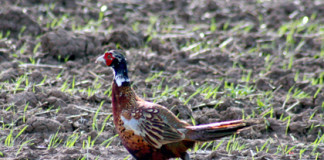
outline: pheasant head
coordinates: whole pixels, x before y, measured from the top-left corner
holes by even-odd
[[[112,67],[112,68],[114,71],[115,78],[114,79],[116,83],[119,87],[122,86],[128,86],[130,83],[130,81],[128,77],[127,64],[125,57],[118,51],[114,50],[111,50],[104,53],[104,54],[100,56],[96,59],[96,63],[101,62],[110,67]]]

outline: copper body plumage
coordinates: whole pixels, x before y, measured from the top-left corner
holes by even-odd
[[[136,95],[135,91],[131,88],[128,76],[126,60],[120,52],[115,50],[112,50],[105,53],[101,56],[97,58],[96,62],[104,62],[104,64],[113,68],[115,76],[112,86],[112,105],[114,121],[115,126],[123,145],[132,154],[135,159],[144,160],[163,160],[171,158],[179,157],[185,160],[189,160],[190,158],[187,149],[192,148],[196,142],[213,140],[236,133],[241,129],[252,125],[257,122],[244,120],[237,120],[213,123],[209,124],[194,126],[180,120],[169,110],[167,108],[160,105],[145,101]]]

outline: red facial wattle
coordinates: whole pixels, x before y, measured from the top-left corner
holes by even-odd
[[[110,66],[112,62],[115,58],[116,57],[113,57],[112,53],[108,52],[106,52],[104,56],[105,62],[106,60],[106,65],[109,66]]]

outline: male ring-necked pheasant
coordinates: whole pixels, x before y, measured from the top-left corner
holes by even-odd
[[[180,157],[185,160],[189,160],[190,158],[186,150],[193,147],[196,142],[213,140],[236,133],[241,129],[254,124],[253,120],[237,120],[213,123],[194,126],[180,120],[169,110],[163,106],[146,101],[137,96],[133,89],[131,87],[127,69],[127,64],[124,56],[118,51],[112,50],[105,53],[101,56],[97,58],[96,62],[103,62],[114,70],[114,80],[112,84],[112,105],[114,121],[115,126],[123,144],[128,151],[137,159],[146,160],[163,160],[171,158]]]

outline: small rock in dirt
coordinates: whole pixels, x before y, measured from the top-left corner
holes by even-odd
[[[241,130],[239,133],[240,137],[249,138],[247,139],[252,139],[261,138],[262,136],[262,131],[266,129],[265,128],[264,124],[259,124],[261,125],[256,125],[248,128],[246,129]]]
[[[55,120],[46,118],[44,117],[32,117],[27,120],[27,122],[28,126],[26,130],[27,132],[32,133],[38,133],[36,132],[43,133],[54,133],[58,131],[58,130],[63,128],[62,124]]]
[[[8,61],[1,63],[0,67],[2,69],[0,70],[12,68],[14,69],[17,69],[19,67],[19,63],[16,61],[13,62]]]
[[[35,83],[39,83],[44,79],[43,74],[39,71],[33,71],[30,76],[30,82]]]
[[[238,58],[238,63],[242,65],[243,67],[247,69],[251,69],[255,71],[254,72],[260,69],[264,66],[265,60],[264,62],[264,58],[258,56],[252,55],[244,55],[246,56],[242,56]]]
[[[189,60],[188,58],[187,63],[194,64],[198,64],[200,61],[207,62],[209,65],[214,66],[217,68],[223,67],[227,68],[232,66],[233,61],[229,55],[224,53],[218,53],[218,51],[211,50],[213,51],[206,51],[209,52],[213,53],[211,54],[199,54],[199,56],[189,57]]]
[[[310,114],[307,116],[306,112],[307,113],[307,111],[305,112],[300,113],[298,114],[294,114],[296,115],[291,118],[291,122],[303,122],[308,121],[306,120],[310,117],[308,117]]]
[[[60,107],[61,108],[65,108],[67,105],[64,101],[59,98],[53,97],[55,96],[51,96],[47,99],[48,105],[48,107],[52,107],[56,108]]]
[[[213,152],[209,154],[209,155],[204,158],[207,159],[211,159],[209,160],[214,159],[220,159],[221,155],[220,156],[219,151],[213,151]]]
[[[275,87],[271,85],[268,79],[262,78],[258,79],[255,83],[257,84],[255,84],[257,88],[258,89],[262,91],[267,91],[275,89],[273,88]]]
[[[314,106],[313,98],[304,98],[300,99],[300,102],[303,107],[308,109],[309,108],[314,108],[315,104]]]
[[[218,105],[216,109],[219,111],[223,111],[232,106],[233,104],[230,98],[227,98],[223,100],[223,102]]]
[[[127,28],[122,28],[124,29],[117,29],[113,31],[112,32],[103,43],[103,44],[107,44],[111,43],[120,44],[123,48],[128,49],[134,47],[139,47],[144,45],[144,37],[142,34],[133,32],[131,29]]]
[[[267,121],[269,126],[267,127],[272,130],[273,131],[274,131],[280,135],[282,135],[279,133],[285,133],[286,128],[286,124],[283,122],[273,118],[271,118],[267,119]]]
[[[56,2],[58,3],[58,5],[64,6],[62,7],[73,8],[77,7],[77,5],[76,0],[60,0],[56,1],[53,2]]]
[[[99,74],[103,74],[108,76],[112,74],[113,74],[111,70],[111,68],[99,66],[98,69],[95,70],[95,73]]]
[[[289,16],[292,12],[297,11],[298,14],[299,12],[298,7],[292,2],[284,2],[282,1],[281,3],[277,3],[272,5],[266,11],[268,15],[264,17],[266,18],[265,19],[266,25],[270,28],[279,28],[283,22],[289,20]]]
[[[91,102],[94,102],[99,103],[103,101],[109,102],[112,100],[110,98],[104,95],[100,94],[95,94],[89,97],[87,97],[87,100]]]
[[[80,155],[82,154],[78,153],[76,154],[60,154],[56,157],[53,158],[52,156],[48,159],[52,159],[67,160],[80,159]],[[93,155],[88,153],[87,156],[89,159],[95,159],[95,155],[94,157]],[[46,159],[45,157],[44,159]]]
[[[277,107],[275,108],[274,109],[273,113],[274,117],[275,117],[279,119],[282,115],[284,117],[288,116],[288,113],[285,111],[286,110],[281,107]]]
[[[296,87],[300,89],[304,89],[306,87],[310,85],[310,81],[304,80],[306,81],[297,81],[295,85]]]
[[[67,58],[70,60],[79,59],[86,57],[87,55],[91,55],[95,54],[100,53],[99,49],[100,43],[98,39],[93,36],[88,36],[83,34],[79,34],[67,31],[62,29],[59,29],[56,31],[49,32],[42,36],[41,41],[41,45],[44,52],[46,52],[46,55],[49,55],[57,59],[63,60]]]
[[[28,103],[29,106],[36,107],[38,101],[36,97],[35,93],[31,92],[23,92],[15,94],[9,96],[8,101],[8,103],[13,104],[17,106],[27,105],[26,104]]]
[[[320,68],[324,68],[324,60],[320,58],[317,59],[308,57],[305,57],[298,59],[293,62],[293,64],[294,68],[300,71],[314,72],[318,69]],[[322,73],[322,70],[318,71],[321,73]]]
[[[89,118],[80,117],[79,119],[75,120],[74,121],[72,124],[73,128],[82,130],[86,131],[90,131],[89,128],[89,122],[90,124]]]
[[[242,76],[242,69],[238,68],[231,68],[229,69],[228,69],[226,73],[226,77],[231,78],[229,79],[234,79],[234,81],[235,81],[241,78]]]
[[[215,122],[211,120],[216,119],[218,119],[222,116],[216,111],[218,110],[216,110],[212,107],[208,108],[210,107],[205,107],[204,109],[203,107],[204,115],[208,117],[209,121],[208,123],[210,123]]]
[[[208,11],[215,11],[221,7],[214,1],[212,0],[208,0],[204,3],[206,3],[206,8],[207,6]]]
[[[2,109],[4,110],[0,110],[0,114],[1,118],[0,117],[1,121],[0,124],[7,124],[12,123],[12,121],[18,118],[18,115],[16,114],[11,110],[5,111],[7,110]]]
[[[39,87],[35,87],[35,89],[37,100],[43,103],[46,102],[46,97],[48,97],[44,94],[46,93],[43,93],[41,89]]]
[[[68,154],[77,154],[81,153],[79,149],[75,148],[68,148],[64,151],[63,152],[63,153]]]
[[[39,155],[35,153],[37,152],[36,151],[30,150],[27,149],[27,148],[23,148],[21,149],[25,152],[23,152],[15,159],[39,159]]]
[[[192,110],[186,105],[178,105],[177,108],[179,112],[179,118],[182,119],[190,119],[188,118],[192,117]]]
[[[4,38],[5,39],[0,39],[0,49],[6,49],[10,48],[9,45],[9,43],[12,41],[8,41],[8,40]]]
[[[276,81],[274,85],[277,87],[281,86],[284,90],[289,91],[287,90],[291,89],[292,86],[295,85],[294,75],[292,74],[287,74],[289,75],[285,75],[281,77],[280,77],[278,81]]]
[[[289,128],[290,132],[295,133],[302,134],[306,134],[307,129],[309,126],[305,123],[299,121],[297,122],[292,122],[290,123]]]
[[[81,66],[79,62],[73,61],[67,61],[66,64],[67,67],[70,68],[78,68],[78,71],[81,67]]]
[[[230,107],[225,110],[227,111],[224,111],[220,112],[220,115],[224,116],[222,117],[221,118],[222,122],[224,120],[232,120],[241,119],[242,117],[242,109],[237,107]]]
[[[68,104],[67,107],[62,108],[64,107],[62,107],[59,112],[59,113],[73,115],[79,115],[80,114],[80,110],[76,108],[74,104]]]
[[[6,70],[0,74],[0,81],[9,81],[14,80],[18,77],[18,73],[16,69],[11,68],[7,70]]]
[[[199,116],[198,116],[195,118],[196,124],[205,124],[209,123],[209,120],[207,116],[202,116],[204,114],[202,114],[198,112],[195,113],[201,116]]]
[[[50,148],[48,151],[48,153],[53,154],[58,153],[58,149],[54,148]]]
[[[93,148],[89,150],[89,153],[93,155],[101,155],[102,152],[101,151],[94,148]],[[99,144],[101,143],[98,143],[98,139],[97,139],[95,144]]]
[[[152,50],[152,51],[156,51],[159,55],[164,54],[168,54],[172,53],[172,49],[171,46],[167,46],[162,44],[158,39],[154,38],[150,41],[150,43],[149,44]]]
[[[150,64],[149,64],[146,62],[139,62],[137,62],[142,64],[140,65],[136,65],[138,69],[140,72],[145,74],[150,72]]]
[[[152,62],[150,68],[152,71],[164,71],[165,69],[165,65],[163,63],[159,62]]]
[[[92,132],[88,133],[88,138],[90,135],[91,139],[95,139],[93,138],[97,137],[98,133],[95,131],[90,131]]]
[[[10,50],[9,49],[5,49],[0,47],[0,63],[6,61],[7,61],[11,58],[9,58],[9,54]]]
[[[186,68],[183,69],[186,70],[185,75],[187,77],[191,79],[201,80],[205,80],[207,75],[213,72],[213,70],[211,70],[211,69],[200,66],[190,66]]]
[[[315,99],[314,105],[316,106],[320,106],[324,105],[324,90],[323,92],[324,89],[322,89],[322,93],[317,94],[317,95]],[[324,112],[324,109],[323,110]]]
[[[219,118],[222,116],[213,108],[204,107],[202,110],[197,111],[194,113],[196,118],[195,119],[198,125],[199,124],[204,124],[216,122],[221,120]]]
[[[71,8],[75,8],[77,5],[75,1],[76,0],[24,0],[20,1],[21,0],[17,1],[12,1],[17,5],[27,6],[34,5],[34,6],[42,4],[46,5],[51,4],[55,4],[56,8],[57,6],[62,7]]]
[[[57,98],[59,98],[66,102],[67,101],[69,100],[69,97],[64,93],[58,90],[53,89],[53,90],[50,91],[48,95],[49,96],[53,96]]]
[[[59,114],[56,118],[56,120],[60,122],[61,123],[62,123],[66,120],[66,116],[65,116],[61,114]]]
[[[73,126],[72,125],[71,121],[67,120],[66,120],[62,122],[63,128],[66,130],[64,131],[71,132],[75,130]]]
[[[161,104],[164,106],[170,106],[171,109],[172,107],[172,112],[176,114],[177,116],[179,113],[179,118],[182,119],[190,119],[188,118],[192,117],[192,110],[186,105],[182,105],[180,101],[178,99],[174,98],[170,98],[166,101],[170,103],[168,104]]]
[[[274,68],[274,69],[270,71],[265,74],[265,77],[269,77],[271,79],[276,80],[280,79],[280,78],[285,76],[289,74],[290,73],[292,72],[289,70],[285,70]]]

